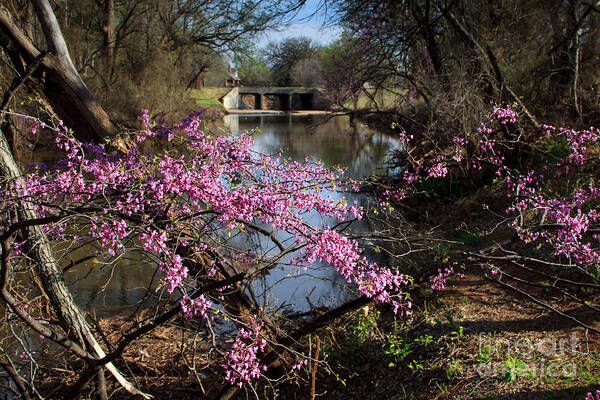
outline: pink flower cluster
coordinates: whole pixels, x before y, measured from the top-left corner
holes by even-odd
[[[437,275],[434,275],[429,278],[431,289],[439,291],[445,289],[448,277],[449,277],[454,273],[454,269],[451,267],[447,267],[442,270],[441,268],[437,270]]]
[[[600,400],[600,390],[598,390],[594,393],[596,394],[588,393],[585,399],[586,400]]]
[[[124,154],[107,151],[108,146],[80,143],[63,124],[56,125],[56,146],[66,154],[66,159],[49,169],[35,168],[23,179],[21,195],[10,184],[1,194],[7,203],[29,202],[39,217],[61,216],[43,228],[56,239],[94,244],[98,249],[98,255],[110,259],[131,250],[143,254],[161,269],[168,293],[182,292],[181,309],[187,315],[208,318],[213,305],[207,297],[190,298],[187,294],[188,262],[186,254],[205,251],[220,252],[207,243],[224,243],[229,232],[243,233],[258,232],[257,226],[267,226],[276,233],[285,232],[305,252],[297,258],[299,267],[305,267],[317,260],[325,260],[362,293],[375,301],[389,303],[402,313],[408,312],[410,305],[402,291],[411,278],[392,269],[368,263],[357,242],[324,226],[309,226],[306,216],[316,212],[322,217],[343,221],[362,218],[362,208],[347,205],[345,200],[335,200],[324,194],[341,186],[341,171],[332,171],[317,163],[292,161],[251,151],[253,141],[250,135],[212,137],[201,132],[200,113],[192,114],[173,127],[167,127],[165,120],[152,123],[146,110],[142,114],[143,131],[135,136],[137,144],[158,136],[173,142],[165,151],[144,154],[135,144]],[[258,338],[258,326],[247,331],[242,329],[226,363],[231,366],[227,375],[229,382],[240,384],[258,376],[262,370],[255,359],[257,353],[263,351],[265,343]],[[207,265],[204,270],[194,271],[196,280],[214,280],[215,265]],[[253,254],[250,262],[268,261],[266,256]]]
[[[448,169],[440,162],[436,163],[435,163],[429,168],[428,173],[429,176],[435,178],[441,178],[446,176],[448,172]]]
[[[301,358],[303,359],[299,359],[294,365],[291,366],[292,370],[299,370],[303,367],[308,365],[308,359],[305,358]]]
[[[181,306],[182,312],[190,318],[195,317],[198,313],[204,319],[208,318],[212,319],[212,317],[208,315],[208,311],[213,307],[212,303],[202,295],[192,299],[186,295],[184,295],[181,300]]]
[[[258,360],[258,354],[264,352],[267,343],[260,335],[261,324],[253,322],[248,330],[243,328],[239,329],[236,339],[231,349],[226,355],[225,362],[222,366],[225,370],[225,379],[230,383],[239,387],[248,382],[259,377],[262,372],[266,371],[266,366],[260,364]]]
[[[494,106],[492,113],[493,117],[502,125],[513,124],[517,121],[517,117],[515,112],[509,107],[503,107],[505,108]]]
[[[333,230],[325,229],[323,232],[315,232],[304,250],[306,256],[300,261],[306,264],[312,264],[317,260],[326,262],[334,266],[339,273],[349,282],[356,284],[361,293],[377,302],[382,302],[392,304],[396,313],[400,309],[402,314],[407,314],[411,306],[410,302],[405,300],[401,294],[401,289],[411,283],[411,278],[407,276],[389,268],[384,268],[371,263],[363,256],[357,242],[346,237]]]
[[[544,125],[543,129],[551,140],[566,143],[567,154],[552,164],[529,170],[519,170],[513,166],[508,166],[501,150],[514,147],[513,138],[502,137],[503,131],[497,127],[517,123],[517,114],[509,107],[494,107],[489,117],[476,130],[478,135],[461,137],[455,136],[447,154],[433,154],[429,160],[419,160],[408,167],[403,176],[405,183],[409,185],[427,179],[447,177],[452,168],[473,168],[479,170],[487,167],[506,183],[507,190],[506,195],[512,202],[505,212],[515,217],[512,226],[526,243],[538,242],[547,244],[555,255],[566,256],[570,261],[580,265],[587,265],[600,261],[600,235],[593,233],[600,221],[600,215],[597,210],[600,193],[594,182],[594,165],[586,167],[598,159],[588,151],[591,144],[597,144],[600,138],[600,129],[594,128],[579,130]],[[553,180],[572,174],[577,180],[590,182],[559,195],[552,188]],[[468,147],[475,136],[477,140],[473,149]]]

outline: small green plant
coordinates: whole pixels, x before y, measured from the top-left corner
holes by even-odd
[[[394,367],[407,356],[412,353],[411,344],[410,340],[406,333],[402,336],[398,336],[394,335],[389,338],[385,354],[392,356],[394,361],[392,361],[387,365],[390,367]]]
[[[367,310],[366,312],[360,313],[357,319],[357,322],[353,329],[353,332],[361,342],[369,338],[377,327],[377,323],[379,318],[379,311],[374,311],[372,312]]]
[[[491,356],[491,348],[489,345],[486,345],[482,346],[477,355],[475,358],[475,360],[478,364],[482,364],[490,362],[492,357]]]
[[[418,343],[426,347],[433,342],[433,338],[431,335],[425,334],[414,339],[414,342]]]
[[[520,376],[527,374],[533,377],[533,373],[528,369],[527,363],[517,359],[509,354],[507,360],[505,360],[503,364],[505,368],[505,373],[504,377],[507,382],[512,382],[516,380]]]
[[[464,327],[459,325],[458,325],[455,330],[451,331],[451,334],[459,338],[465,337],[464,336]]]
[[[451,359],[451,360],[447,367],[445,371],[447,379],[450,381],[459,376],[462,375],[463,371],[463,367],[461,361],[456,359]]]
[[[447,319],[450,331],[450,334],[455,336],[461,339],[464,335],[464,327],[455,322],[453,317],[452,314],[448,313],[446,315],[446,319]]]
[[[552,293],[553,289],[553,288],[550,282],[546,281],[541,281],[540,283],[543,287],[544,285],[544,292],[548,294]]]
[[[420,371],[424,370],[424,368],[423,364],[419,363],[415,360],[412,360],[408,365],[409,368],[414,371]]]
[[[445,395],[449,394],[449,390],[448,386],[444,383],[440,383],[436,382],[435,383],[441,395]]]

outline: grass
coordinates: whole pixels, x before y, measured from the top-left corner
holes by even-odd
[[[223,96],[229,92],[233,88],[223,87],[205,87],[201,89],[192,89],[190,92],[190,97],[194,99],[199,106],[204,107],[216,107],[222,110],[226,109],[222,106],[224,105],[218,100]]]

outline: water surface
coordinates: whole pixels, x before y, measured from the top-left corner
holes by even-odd
[[[254,136],[254,150],[266,153],[278,153],[298,161],[306,160],[321,161],[327,167],[340,166],[346,170],[344,175],[351,178],[363,178],[374,175],[385,175],[390,173],[388,162],[390,153],[400,147],[400,141],[347,116],[319,115],[227,115],[224,120],[225,127],[234,134],[258,128],[258,132]],[[286,308],[302,311],[314,306],[338,304],[354,295],[333,267],[317,263],[308,269],[298,271],[288,266],[282,266],[274,269],[257,281],[253,287],[257,296],[263,303],[275,308]],[[329,195],[336,200],[344,197],[349,204],[355,203],[368,209],[370,200],[366,195],[351,193],[327,192],[325,196]],[[307,222],[320,226],[333,225],[339,222],[329,219],[324,220],[317,214],[307,215]],[[369,232],[374,228],[364,221],[356,221],[351,226],[352,232]],[[265,241],[255,241],[251,243],[236,243],[240,247],[254,248],[258,247],[262,250],[270,244]],[[371,261],[382,262],[387,261],[380,255],[370,254]],[[288,235],[279,234],[278,239],[284,241],[293,239]],[[292,255],[284,260],[288,262]]]

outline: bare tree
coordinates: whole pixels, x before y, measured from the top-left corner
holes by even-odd
[[[38,93],[46,99],[53,110],[57,114],[83,138],[89,141],[101,141],[104,137],[116,135],[118,129],[101,105],[96,100],[83,81],[74,66],[57,20],[48,1],[44,0],[34,0],[33,4],[44,33],[48,48],[45,54],[38,50],[34,45],[18,27],[6,9],[0,9],[0,27],[2,46],[7,52],[16,71],[22,75],[26,70],[28,65],[40,59],[40,66],[27,80],[28,84]]]

